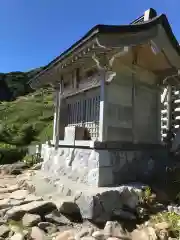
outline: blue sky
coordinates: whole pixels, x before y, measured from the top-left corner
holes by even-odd
[[[167,14],[169,21],[178,40],[180,40],[180,16],[179,12],[180,6],[180,0],[101,0],[17,0],[0,0],[0,72],[19,71],[27,71],[33,68],[45,65],[85,34],[90,28],[97,24],[127,24],[142,14],[147,9],[151,7],[155,8],[159,14],[163,13]]]

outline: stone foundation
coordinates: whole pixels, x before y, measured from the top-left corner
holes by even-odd
[[[42,158],[44,159],[42,169],[48,176],[55,180],[60,178],[60,176],[65,176],[69,179],[75,182],[79,183],[83,183],[89,186],[96,186],[101,187],[114,186],[130,182],[142,182],[149,183],[154,180],[156,181],[159,176],[159,170],[161,173],[161,179],[164,172],[168,161],[167,154],[164,149],[137,150],[109,149],[87,149],[81,148],[61,147],[56,150],[51,145],[51,147],[46,144],[42,145]]]

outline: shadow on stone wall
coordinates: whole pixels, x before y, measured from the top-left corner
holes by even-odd
[[[115,151],[111,152],[113,165],[113,169],[114,183],[117,185],[122,184],[126,184],[132,182],[141,182],[148,185],[156,191],[163,193],[164,197],[166,194],[166,198],[174,200],[180,191],[180,164],[177,160],[173,154],[169,154],[167,149],[160,149],[162,150],[140,151]]]

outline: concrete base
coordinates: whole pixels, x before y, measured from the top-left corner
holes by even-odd
[[[42,147],[42,157],[44,160],[42,167],[42,169],[48,176],[55,180],[60,178],[60,176],[67,176],[71,180],[77,183],[83,183],[89,186],[105,187],[110,186],[114,186],[130,182],[137,181],[146,183],[150,183],[152,180],[157,181],[157,177],[159,177],[159,170],[161,173],[161,178],[167,164],[168,159],[167,154],[164,149],[135,150],[111,149],[105,149],[101,150],[97,149],[89,149],[77,148],[63,147],[56,150],[51,145],[51,147],[45,144]]]

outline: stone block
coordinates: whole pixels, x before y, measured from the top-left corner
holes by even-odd
[[[114,182],[113,169],[112,167],[100,167],[99,170],[99,175],[98,186],[104,187],[111,186],[112,186]]]
[[[75,141],[75,129],[76,131],[75,126],[70,126],[72,127],[68,126],[66,127],[65,128],[65,132],[64,141],[68,144],[74,145]]]
[[[101,168],[102,167],[108,167],[112,166],[111,155],[109,151],[107,150],[96,150],[96,154],[98,154],[99,167]]]
[[[73,145],[75,144],[75,140],[84,140],[85,133],[85,129],[84,127],[74,126],[67,126],[66,128],[65,126],[65,131],[64,140],[67,144],[71,144]]]
[[[87,177],[87,182],[89,186],[98,186],[99,182],[99,168],[95,168],[93,169],[89,169]]]

